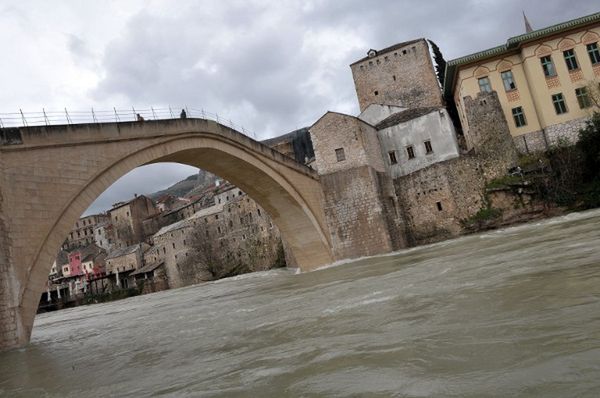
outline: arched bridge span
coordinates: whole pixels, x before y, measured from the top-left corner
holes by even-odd
[[[330,263],[332,259],[330,242],[322,206],[322,191],[317,174],[311,169],[221,124],[206,119],[174,119],[172,120],[12,128],[0,131],[0,349],[25,345],[29,340],[37,306],[55,256],[63,241],[77,219],[98,196],[124,174],[141,165],[159,162],[175,162],[195,166],[214,173],[238,186],[267,211],[278,227],[301,268],[307,270]]]

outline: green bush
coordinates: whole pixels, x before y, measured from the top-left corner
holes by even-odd
[[[517,185],[523,183],[523,178],[519,176],[515,175],[507,175],[495,179],[489,182],[486,186],[486,188],[490,189],[510,187],[512,185]]]
[[[475,231],[480,231],[486,229],[492,228],[495,226],[495,222],[500,218],[502,214],[502,210],[491,207],[485,207],[487,208],[482,208],[475,214],[469,218],[461,221],[461,223],[466,230]]]

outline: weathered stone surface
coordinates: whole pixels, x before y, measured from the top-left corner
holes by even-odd
[[[434,71],[427,43],[423,38],[395,46],[390,50],[386,49],[379,51],[376,56],[359,61],[351,65],[353,77],[361,111],[365,110],[370,104],[383,104],[403,106],[408,108],[442,106],[443,103],[438,81]]]
[[[550,145],[555,145],[562,141],[566,143],[575,144],[578,140],[579,130],[585,126],[585,122],[590,118],[585,117],[583,118],[576,119],[563,123],[551,125],[546,128],[546,132],[548,139]]]
[[[488,93],[480,92],[475,99],[464,97],[465,108],[469,129],[466,137],[468,148],[474,150],[479,159],[485,179],[490,180],[506,174],[507,170],[516,165],[518,161],[518,154],[507,123],[504,117],[497,93],[493,91]]]
[[[406,242],[404,238],[403,223],[400,212],[395,201],[395,196],[386,185],[390,178],[368,166],[362,166],[320,176],[325,197],[324,208],[331,234],[334,253],[336,259],[352,258],[384,253],[406,246]]]
[[[519,136],[513,137],[513,140],[518,152],[524,154],[548,150],[549,146],[548,140],[543,131],[534,131],[536,132],[527,133]]]
[[[385,171],[377,132],[372,126],[353,116],[332,112],[326,112],[310,129],[311,138],[314,146],[317,171],[322,175],[361,166],[368,165],[381,172]],[[344,160],[339,160],[335,153],[339,149],[343,150]]]
[[[479,159],[475,156],[465,156],[436,164],[403,177],[394,180],[395,187],[403,209],[405,213],[406,227],[410,244],[422,244],[440,240],[459,235],[463,232],[462,221],[472,216],[485,206],[485,199],[484,195],[485,181]]]

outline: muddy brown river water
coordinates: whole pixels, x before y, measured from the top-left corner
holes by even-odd
[[[407,250],[390,255],[363,259],[304,274],[281,270],[259,273],[110,303],[75,308],[37,316],[30,346],[0,354],[0,397],[147,397],[151,396],[206,397],[600,397],[600,211],[591,211]]]

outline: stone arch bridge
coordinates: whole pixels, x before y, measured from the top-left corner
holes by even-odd
[[[278,227],[301,268],[305,271],[332,262],[332,251],[322,206],[322,189],[316,172],[254,140],[216,122],[204,119],[174,119],[157,121],[88,124],[0,129],[0,349],[22,346],[29,341],[37,306],[56,253],[77,219],[100,194],[124,174],[141,165],[159,162],[176,162],[202,168],[228,180],[243,190],[268,212]]]

